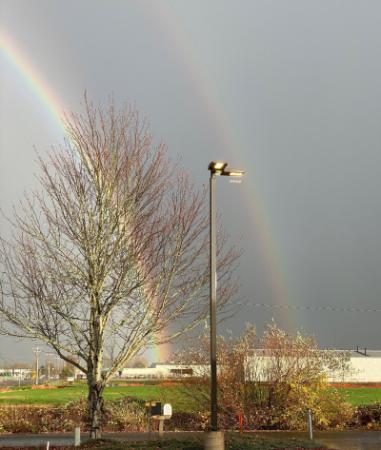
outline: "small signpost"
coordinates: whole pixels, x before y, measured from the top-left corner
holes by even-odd
[[[74,445],[75,447],[79,447],[81,443],[80,428],[81,427],[75,427],[74,434]]]
[[[159,437],[162,437],[164,432],[164,420],[170,419],[172,415],[172,408],[171,404],[167,403],[162,406],[161,402],[151,401],[145,403],[147,411],[147,430],[149,434],[151,431],[151,420],[159,420]]]
[[[243,431],[243,415],[241,412],[238,416],[239,426],[240,432],[242,435]]]

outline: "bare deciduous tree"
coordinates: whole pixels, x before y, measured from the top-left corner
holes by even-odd
[[[163,144],[155,146],[144,122],[140,120],[137,112],[129,109],[117,110],[112,101],[106,111],[85,100],[86,115],[69,114],[65,119],[67,138],[65,145],[52,150],[46,160],[40,158],[40,189],[25,197],[9,220],[13,230],[11,239],[1,238],[1,331],[9,335],[42,340],[63,359],[82,371],[87,376],[90,434],[92,438],[100,438],[100,432],[104,386],[110,378],[145,347],[170,341],[199,324],[208,312],[208,214],[205,191],[195,189],[186,174],[168,160]],[[219,305],[224,309],[237,288],[232,269],[238,255],[220,233],[218,253]],[[102,363],[111,340],[113,348],[112,365],[105,371]]]

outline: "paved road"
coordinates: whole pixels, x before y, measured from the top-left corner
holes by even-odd
[[[377,450],[381,449],[381,431],[336,431],[334,432],[321,432],[315,433],[315,439],[331,448],[342,450]],[[45,446],[48,441],[53,445],[74,445],[74,435],[65,433],[56,434],[9,434],[0,436],[0,447]],[[129,440],[133,441],[153,439],[157,438],[157,434],[152,433],[150,436],[146,433],[105,433],[103,437],[119,440]],[[283,432],[265,432],[257,434],[266,436],[279,437],[281,435],[285,437],[297,437],[303,439],[307,439],[307,433]],[[189,436],[193,432],[166,432],[164,436],[169,437],[176,435],[177,438]],[[88,436],[82,435],[82,443],[86,440]]]
[[[381,449],[381,432],[375,431],[360,432],[356,431],[343,431],[339,432],[335,432],[317,433],[315,437],[327,446],[332,448],[336,448],[340,450],[377,450]]]
[[[48,434],[8,434],[0,436],[0,447],[11,447],[34,446],[45,446],[49,441],[51,445],[74,445],[74,433],[66,434],[52,434],[46,433]]]
[[[315,432],[314,437],[317,441],[322,443],[329,448],[334,448],[340,450],[381,450],[381,431],[351,431],[345,430],[343,431],[321,432]],[[285,436],[294,437],[307,439],[307,433],[299,432],[266,432],[262,435],[274,436],[272,437],[279,436],[280,433]]]
[[[4,434],[0,435],[0,447],[45,446],[49,441],[51,445],[61,446],[66,445],[74,445],[74,433],[46,433],[42,434]],[[119,440],[140,441],[152,439],[157,439],[158,437],[157,433],[102,433],[104,438]],[[183,437],[195,433],[189,432],[165,432],[165,436],[170,437],[170,436]],[[88,435],[84,433],[81,437],[81,441],[82,443],[88,440]]]

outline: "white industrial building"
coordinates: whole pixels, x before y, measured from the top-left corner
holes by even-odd
[[[381,350],[325,350],[328,352],[342,353],[348,358],[341,369],[331,370],[328,368],[326,370],[328,381],[332,383],[381,383]],[[271,372],[275,366],[277,360],[283,360],[283,372],[287,373],[287,367],[292,367],[298,365],[303,368],[306,358],[300,357],[296,358],[292,356],[277,357],[273,355],[269,354],[268,350],[257,349],[247,358],[246,371],[246,375],[247,379],[259,381],[270,381],[271,377]]]
[[[331,382],[346,383],[381,383],[381,350],[365,350],[364,351],[356,350],[349,351],[349,370],[329,374],[329,379]]]
[[[199,377],[204,375],[209,370],[208,366],[199,365],[155,364],[153,367],[145,368],[124,368],[118,374],[120,378],[137,379],[167,379],[189,377]]]
[[[343,370],[331,371],[327,370],[328,381],[335,383],[381,383],[381,350],[342,350],[348,356],[347,367]],[[148,368],[125,368],[119,374],[119,378],[138,379],[169,379],[196,376],[203,376],[209,372],[209,365],[187,365],[165,364],[156,364],[152,367]],[[247,366],[249,368],[252,363],[256,368],[254,372],[262,379],[268,379],[265,374],[267,366],[269,367],[271,356],[259,355],[257,351],[256,354],[248,357]]]
[[[15,368],[17,369],[11,368],[13,369],[7,368],[0,368],[0,380],[3,379],[27,379],[31,377],[32,373],[32,369],[28,368]]]
[[[381,350],[343,350],[348,356],[348,367],[344,370],[338,370],[334,372],[327,370],[327,375],[330,382],[339,383],[381,383]],[[209,365],[163,364],[155,364],[151,367],[145,368],[125,368],[119,371],[115,376],[115,378],[136,380],[141,379],[171,379],[203,376],[209,373]],[[267,354],[263,351],[255,350],[255,354],[247,357],[247,377],[252,378],[249,373],[251,372],[256,374],[257,379],[268,380],[267,368],[271,366],[272,357]],[[0,369],[0,379],[25,379],[31,377],[32,369]],[[250,370],[250,366],[255,368],[255,370]],[[79,372],[76,377],[80,378]]]

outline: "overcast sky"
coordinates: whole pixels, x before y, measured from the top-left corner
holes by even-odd
[[[235,318],[220,326],[239,332],[249,320],[260,330],[273,318],[290,332],[300,328],[315,336],[322,347],[356,347],[381,348],[381,312],[347,312],[351,308],[381,310],[381,56],[381,2],[374,0],[246,0],[175,0],[86,0],[79,1],[37,0],[0,0],[0,33],[25,64],[22,71],[10,56],[8,48],[0,49],[0,203],[6,213],[35,182],[33,175],[37,171],[33,146],[43,154],[51,144],[63,142],[62,129],[26,71],[33,73],[54,96],[62,109],[80,111],[84,89],[94,101],[105,101],[110,93],[120,102],[133,103],[148,119],[155,138],[166,142],[170,155],[180,159],[199,185],[207,182],[209,160],[223,159],[247,172],[243,184],[230,184],[227,179],[218,179],[218,203],[221,219],[231,236],[244,250],[239,269],[243,297],[247,303]],[[0,337],[0,358],[22,359],[31,356],[30,344],[13,346],[13,341]],[[1,233],[8,233],[6,222],[1,219]],[[255,307],[249,305],[265,303],[269,307]]]

